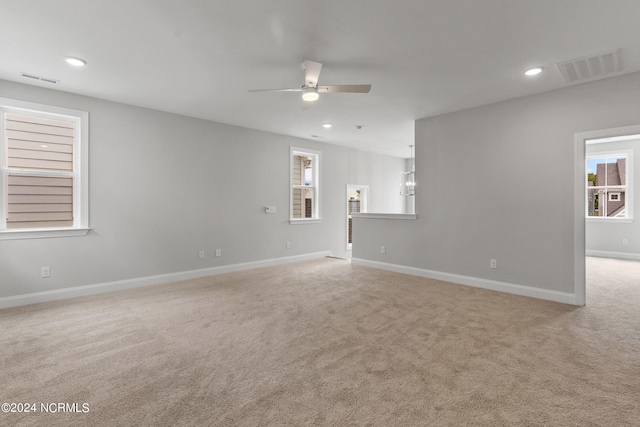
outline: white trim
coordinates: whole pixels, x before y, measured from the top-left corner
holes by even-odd
[[[322,222],[322,218],[297,218],[295,219],[290,219],[289,221],[291,225],[296,225],[315,224],[320,223]]]
[[[604,143],[615,142],[627,141],[632,140],[636,140],[640,139],[640,134],[627,134],[625,135],[610,137],[600,138],[587,140],[586,143],[587,145]],[[625,128],[620,128],[623,129]]]
[[[320,252],[286,257],[249,262],[223,266],[144,277],[61,289],[6,297],[0,298],[0,309],[71,298],[91,295],[115,291],[150,286],[203,277],[258,268],[321,258],[332,255],[331,251]]]
[[[435,271],[400,265],[367,260],[355,258],[352,258],[352,263],[358,265],[417,276],[485,289],[541,299],[567,304],[578,305],[574,294],[520,285],[473,277]]]
[[[6,132],[4,123],[5,121],[5,109],[0,107],[0,233],[5,230],[7,217],[8,205],[8,196],[5,190],[7,187],[7,160],[5,144],[6,138]],[[0,105],[4,104],[4,99],[0,97]]]
[[[75,154],[74,164],[76,165],[76,176],[80,178],[75,184],[80,187],[74,193],[74,198],[79,197],[79,202],[74,201],[77,205],[73,213],[78,215],[79,220],[74,221],[74,226],[80,228],[89,228],[89,128],[89,112],[79,112],[80,116],[80,129],[77,131],[80,138],[80,143]]]
[[[576,175],[574,177],[574,216],[573,222],[574,246],[573,244],[574,256],[573,268],[574,270],[574,292],[576,305],[586,305],[586,261],[585,257],[586,243],[586,215],[587,209],[586,161],[586,149],[585,140],[589,138],[585,135],[575,134],[574,139],[574,170]]]
[[[382,219],[403,220],[413,220],[417,219],[417,214],[405,214],[383,213],[361,213],[357,214],[353,214],[352,217],[356,218],[375,219]]]
[[[582,132],[580,132],[575,134],[576,137],[584,141],[589,140],[589,144],[601,142],[611,142],[610,140],[596,141],[608,138],[615,138],[620,141],[619,137],[623,137],[627,135],[640,135],[640,125],[631,125],[627,126]],[[629,138],[633,140],[637,138]]]
[[[594,250],[587,250],[586,253],[587,256],[609,258],[624,259],[631,260],[635,260],[640,261],[640,254],[634,253],[615,252]]]
[[[45,229],[23,230],[3,230],[0,234],[0,240],[9,240],[50,238],[67,237],[83,236],[87,235],[91,228],[62,228],[60,229]]]
[[[602,222],[614,223],[618,224],[627,223],[633,223],[633,219],[631,218],[627,218],[605,217],[587,217],[586,220],[587,223],[591,222],[595,223]]]

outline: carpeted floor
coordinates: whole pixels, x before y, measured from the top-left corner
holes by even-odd
[[[637,426],[640,422],[640,262],[588,258],[588,306],[581,308],[356,266],[345,261],[327,258],[164,285],[16,308],[0,311],[0,402],[36,403],[38,413],[0,413],[0,425],[89,426],[278,426],[288,425],[457,426]],[[41,413],[40,403],[77,403],[77,413]]]

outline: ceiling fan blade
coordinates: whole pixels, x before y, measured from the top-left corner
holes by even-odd
[[[319,93],[369,93],[371,87],[370,83],[366,85],[342,85],[320,86],[317,87]]]
[[[314,61],[305,60],[304,64],[305,76],[305,85],[309,87],[316,87],[318,82],[319,76],[322,66],[322,64]]]
[[[302,91],[302,88],[285,88],[281,89],[260,89],[248,90],[249,93],[266,92],[298,92]]]

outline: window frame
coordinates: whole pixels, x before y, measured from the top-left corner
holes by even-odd
[[[289,156],[289,173],[290,177],[289,190],[290,194],[289,207],[290,214],[289,216],[290,224],[298,225],[301,224],[310,224],[322,222],[321,211],[321,152],[305,148],[295,147],[291,146]],[[293,201],[294,203],[294,189],[309,189],[313,191],[312,218],[294,218]],[[303,156],[312,158],[312,185],[294,185],[293,169],[295,156]],[[304,183],[304,172],[302,176]]]
[[[593,151],[585,155],[585,173],[584,177],[585,183],[585,217],[587,221],[614,222],[624,223],[625,222],[632,222],[634,218],[634,213],[633,204],[634,200],[633,195],[633,162],[634,154],[632,148],[617,149],[604,151]],[[588,163],[590,159],[609,158],[614,158],[623,156],[626,160],[626,184],[623,186],[619,185],[597,186],[588,186]],[[609,201],[609,195],[613,193],[621,193],[620,189],[625,192],[625,218],[601,216],[589,216],[589,190],[604,189],[607,195],[606,199]],[[596,140],[592,142],[588,141],[587,144],[594,144],[601,143]]]
[[[79,236],[86,235],[89,230],[89,176],[88,135],[88,112],[61,107],[4,98],[0,98],[0,240]],[[8,175],[57,176],[56,172],[45,172],[36,170],[8,168],[7,161],[6,126],[5,117],[7,113],[29,115],[38,117],[70,121],[74,122],[73,172],[67,175],[73,177],[73,225],[68,227],[21,229],[8,229],[6,225],[8,205],[7,185]]]

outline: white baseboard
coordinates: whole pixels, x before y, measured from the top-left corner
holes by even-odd
[[[590,250],[586,250],[586,255],[595,257],[614,258],[619,259],[636,260],[640,260],[640,254],[633,253],[615,252],[606,251]]]
[[[184,280],[264,267],[320,258],[332,255],[331,251],[327,251],[300,255],[242,263],[181,272],[171,273],[153,276],[81,286],[48,291],[19,295],[0,298],[0,309],[71,298],[115,291],[162,284]]]
[[[577,305],[575,294],[544,289],[508,283],[473,277],[435,271],[400,265],[354,258],[350,261],[354,264],[428,278],[474,287],[503,292],[568,304]]]

